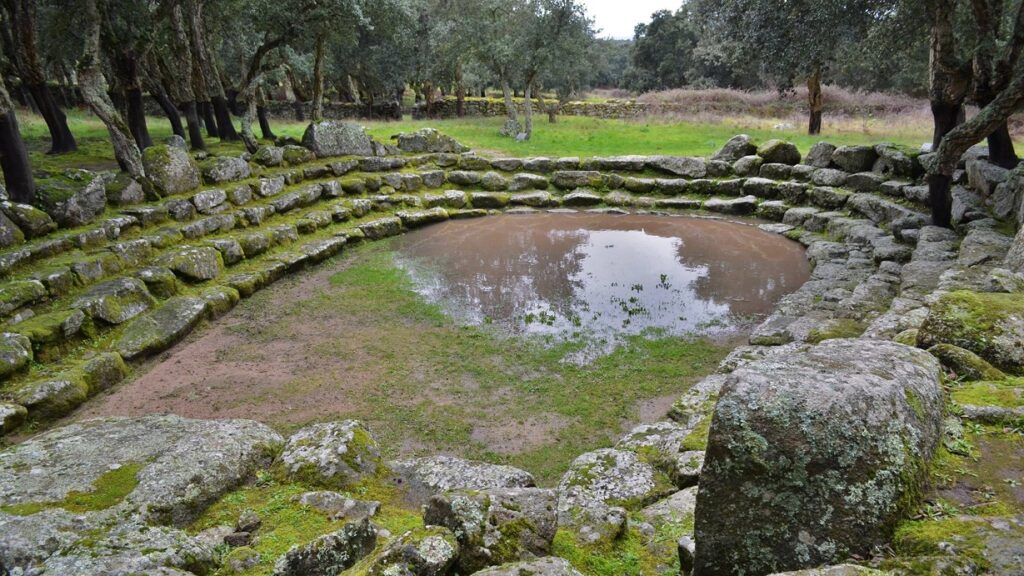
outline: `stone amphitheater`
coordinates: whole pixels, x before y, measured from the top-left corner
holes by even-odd
[[[733,138],[714,157],[484,158],[432,129],[398,136],[396,145],[374,142],[356,125],[330,121],[309,127],[303,141],[237,157],[194,157],[179,138],[145,150],[146,183],[133,182],[122,174],[69,173],[70,192],[41,209],[5,201],[0,206],[0,425],[8,446],[0,451],[0,575],[110,575],[265,574],[286,575],[575,575],[612,547],[635,547],[647,573],[768,574],[1024,574],[1024,492],[1007,481],[980,510],[933,510],[935,477],[966,450],[976,460],[1007,458],[965,446],[965,437],[994,429],[1008,437],[1010,469],[1024,475],[1024,313],[1024,236],[1024,166],[1011,171],[988,164],[980,147],[965,156],[953,196],[956,231],[930,226],[922,177],[930,157],[891,146],[839,147],[819,143],[804,157],[791,143]],[[446,456],[387,462],[366,426],[351,420],[313,424],[286,438],[264,424],[246,420],[191,420],[171,415],[58,422],[97,394],[120,385],[140,365],[275,281],[333,257],[353,244],[376,241],[445,220],[537,211],[676,214],[752,219],[761,229],[801,242],[814,268],[809,281],[786,297],[718,369],[679,399],[661,421],[636,427],[613,446],[578,456],[556,487],[538,487],[529,471]],[[297,514],[295,533],[268,533],[245,499],[256,492]]]

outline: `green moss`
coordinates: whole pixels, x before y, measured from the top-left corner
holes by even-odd
[[[34,514],[47,509],[60,508],[76,513],[105,510],[119,503],[135,489],[138,484],[138,474],[145,465],[141,463],[128,463],[117,469],[106,472],[94,481],[92,490],[83,492],[73,491],[69,492],[62,501],[37,503],[39,502],[19,504],[8,506],[0,506],[0,510],[7,513],[21,516]]]
[[[807,337],[807,343],[816,344],[826,340],[844,338],[855,338],[860,336],[864,331],[866,327],[864,323],[856,320],[848,319],[836,319],[828,322],[826,326],[819,329],[815,329],[810,332]]]
[[[952,518],[934,520],[918,520],[905,522],[897,527],[893,540],[893,547],[897,554],[908,556],[933,556],[946,554],[939,544],[946,543],[954,545],[960,555],[971,559],[983,572],[990,566],[985,556],[984,539],[979,533],[983,526],[977,521]]]
[[[985,406],[995,406],[1007,408],[1015,408],[1024,407],[1024,378],[1013,378],[999,381],[988,381],[968,383],[953,390],[951,394],[951,399],[958,404],[962,405]]]
[[[645,544],[639,532],[631,528],[624,536],[615,541],[593,546],[581,544],[570,530],[562,529],[557,530],[552,547],[552,555],[566,559],[578,570],[588,576],[647,576],[659,573],[660,569],[666,569],[664,574],[679,574],[678,558],[674,554],[670,557],[657,558]]]
[[[712,414],[706,414],[697,425],[684,440],[682,445],[685,450],[705,450],[707,446],[712,419]]]

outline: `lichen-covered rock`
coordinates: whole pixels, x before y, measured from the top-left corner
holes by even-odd
[[[562,197],[562,205],[569,207],[581,207],[594,206],[599,204],[603,201],[603,197],[591,191],[583,189],[578,189]]]
[[[368,557],[352,568],[349,574],[353,576],[446,576],[450,570],[459,554],[459,546],[454,535],[446,528],[435,526],[428,526],[407,531],[375,554]]]
[[[613,449],[603,449],[583,454],[575,459],[559,484],[559,526],[572,529],[582,542],[590,544],[610,541],[622,534],[626,527],[627,509],[638,509],[674,492],[675,487],[667,476],[633,452]]]
[[[33,358],[32,342],[28,338],[18,333],[0,333],[0,382],[15,373],[27,367]]]
[[[887,179],[902,178],[915,178],[920,175],[922,169],[915,156],[895,145],[889,144],[881,144],[874,146],[878,157],[871,170]]]
[[[76,543],[103,541],[112,523],[111,540],[121,538],[125,519],[184,526],[221,495],[252,477],[256,471],[267,465],[283,439],[265,425],[243,420],[189,420],[174,416],[151,416],[138,418],[108,418],[79,422],[47,432],[0,452],[0,501],[18,513],[0,512],[0,567],[9,569],[39,564],[61,549],[60,565],[75,555]],[[73,495],[96,491],[99,486],[107,496],[103,501],[75,508]],[[146,555],[147,546],[131,544],[121,549],[126,553]],[[56,571],[60,574],[77,574],[86,572]]]
[[[193,195],[192,200],[198,212],[206,214],[210,213],[223,204],[227,199],[227,191],[220,189],[212,189],[202,191]]]
[[[545,556],[549,553],[557,527],[557,494],[552,490],[533,488],[505,488],[480,491],[455,491],[433,496],[425,506],[423,516],[425,524],[445,527],[455,533],[460,549],[457,565],[460,573],[471,574],[490,566]]]
[[[470,202],[474,208],[493,209],[499,209],[508,206],[511,201],[511,197],[508,193],[494,192],[474,192],[469,195]]]
[[[839,565],[788,572],[776,573],[770,576],[884,576],[889,573],[851,564],[843,564]]]
[[[294,546],[284,555],[277,560],[274,567],[273,576],[335,576],[350,568],[373,551],[376,545],[377,537],[376,528],[365,519],[359,522],[347,524],[339,530],[322,536],[303,546]]]
[[[181,296],[169,299],[155,310],[139,317],[130,322],[112,346],[125,359],[131,360],[155,354],[171,347],[189,333],[208,313],[208,303],[202,298]]]
[[[215,246],[194,246],[192,247],[184,247],[168,254],[159,260],[158,264],[171,270],[186,280],[194,282],[200,282],[214,279],[222,273],[224,268],[224,262],[220,252]]]
[[[69,179],[58,178],[41,183],[37,192],[37,199],[45,212],[51,216],[56,223],[62,227],[77,227],[91,222],[105,210],[107,201],[106,192],[106,182],[104,177],[82,171],[81,178]],[[88,179],[84,184],[82,179]]]
[[[0,402],[0,435],[6,434],[18,428],[26,419],[28,415],[27,409],[20,405],[9,402]]]
[[[818,142],[809,150],[808,154],[804,160],[804,164],[818,168],[830,168],[832,161],[832,156],[836,149],[836,146],[826,142]]]
[[[36,280],[23,280],[21,281],[15,281],[0,285],[0,316],[6,316],[16,311],[24,306],[32,304],[46,297],[47,293],[45,286],[40,282]]]
[[[490,464],[465,460],[457,457],[439,455],[437,456],[398,461],[389,463],[389,467],[394,474],[395,480],[405,491],[407,500],[416,505],[424,504],[433,495],[454,490],[484,490],[502,488],[527,488],[536,486],[532,475],[522,470],[508,466]]]
[[[404,226],[408,228],[415,228],[443,221],[449,219],[449,213],[443,208],[438,207],[427,210],[417,211],[401,211],[395,214],[401,219]]]
[[[424,128],[413,132],[403,133],[396,135],[397,145],[402,152],[413,153],[452,153],[457,154],[469,151],[469,148],[463,145],[453,138],[432,128]]]
[[[749,156],[745,156],[735,161],[732,166],[733,172],[738,176],[755,176],[759,174],[761,166],[764,164],[764,159],[756,155],[751,155]]]
[[[362,224],[358,227],[367,239],[375,240],[400,234],[402,230],[402,222],[400,218],[396,217],[386,217]]]
[[[645,163],[646,167],[662,172],[686,178],[703,178],[707,176],[707,166],[705,160],[701,158],[691,157],[667,156],[654,156],[646,158]]]
[[[92,318],[101,320],[109,324],[121,324],[148,310],[157,303],[142,281],[136,278],[118,278],[92,287],[74,301],[71,307],[81,309]]]
[[[1024,226],[1022,226],[1018,232],[1004,261],[1005,266],[1015,273],[1024,273]]]
[[[870,172],[879,156],[872,146],[842,146],[835,149],[832,155],[832,163],[840,169],[849,173]]]
[[[0,203],[0,210],[24,233],[24,237],[29,239],[43,236],[57,229],[57,225],[51,218],[49,214],[30,205],[4,201]]]
[[[704,208],[709,211],[732,215],[749,215],[756,211],[758,204],[756,196],[745,196],[740,198],[725,199],[715,198],[707,200],[704,204]]]
[[[757,152],[757,148],[752,142],[750,136],[741,134],[733,137],[718,151],[712,156],[712,160],[733,163],[743,157],[755,155]]]
[[[491,568],[475,573],[475,576],[583,576],[567,560],[555,557],[548,557],[539,559],[508,564]]]
[[[379,448],[366,427],[360,422],[353,420],[315,424],[300,430],[290,437],[281,458],[281,462],[288,474],[312,483],[334,487],[350,486],[365,478],[372,478],[382,470],[382,465]]]
[[[767,358],[739,368],[727,377],[715,408],[696,507],[696,574],[709,575],[743,573],[760,574],[824,564],[858,554],[867,555],[875,545],[887,542],[897,521],[916,504],[915,500],[942,432],[943,402],[939,363],[926,352],[891,342],[837,339],[779,358]]]
[[[960,291],[942,295],[931,307],[928,316],[918,333],[918,345],[928,349],[939,344],[951,344],[974,353],[998,368],[1012,374],[1024,374],[1024,301],[1020,295]]]
[[[380,508],[380,503],[375,501],[360,501],[333,491],[315,491],[303,493],[297,500],[299,504],[315,509],[329,516],[332,520],[345,519],[350,522],[359,521],[365,518],[370,518],[376,515]]]
[[[276,146],[261,146],[252,157],[253,161],[265,167],[273,167],[281,165],[284,161],[284,150]]]
[[[312,123],[306,128],[302,140],[303,146],[309,149],[319,158],[334,156],[356,155],[361,156],[374,156],[374,148],[370,138],[361,126],[348,122],[330,120]]]
[[[6,248],[24,242],[25,236],[22,230],[2,211],[0,211],[0,248]]]
[[[793,165],[799,164],[801,159],[801,154],[794,144],[777,139],[773,139],[766,142],[757,148],[757,155],[764,159],[766,163]]]
[[[147,147],[143,152],[143,165],[147,176],[150,180],[156,192],[163,196],[181,194],[197,188],[201,184],[199,169],[194,160],[185,149],[176,146],[160,145]]]
[[[222,156],[208,159],[204,161],[199,165],[203,178],[207,183],[214,184],[239,180],[247,178],[251,175],[251,169],[248,163],[242,157],[232,157]]]

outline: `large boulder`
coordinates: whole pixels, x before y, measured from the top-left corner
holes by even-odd
[[[67,228],[80,226],[90,223],[105,210],[107,202],[106,191],[106,181],[104,177],[84,171],[72,173],[70,177],[61,177],[41,181],[37,187],[37,201],[59,226]]]
[[[241,180],[247,178],[251,175],[251,169],[248,163],[242,158],[225,156],[223,157],[214,157],[203,161],[200,165],[200,170],[205,181],[212,184]]]
[[[873,547],[887,542],[897,522],[913,507],[928,464],[941,437],[943,410],[940,366],[932,356],[921,350],[886,341],[832,339],[803,352],[755,361],[728,375],[715,408],[696,507],[696,543],[695,574],[703,576],[741,573],[755,575],[818,566],[856,555],[869,556]]]
[[[458,154],[470,150],[453,138],[432,128],[424,128],[414,132],[398,134],[394,137],[397,141],[398,148],[403,152],[412,153],[453,153]]]
[[[772,164],[795,165],[799,163],[801,159],[801,154],[794,144],[777,139],[773,139],[766,142],[757,148],[757,155],[761,157],[767,163]]]
[[[0,501],[5,505],[0,512],[0,573],[52,562],[65,568],[46,573],[61,574],[92,574],[133,573],[68,569],[74,550],[91,552],[91,543],[127,540],[123,546],[97,547],[95,554],[117,558],[120,553],[153,559],[152,551],[165,549],[124,532],[134,525],[157,524],[185,526],[224,493],[251,479],[257,471],[268,465],[284,439],[263,424],[242,420],[191,420],[173,416],[149,416],[137,418],[111,418],[85,421],[54,429],[0,452]],[[167,537],[176,539],[183,534],[167,533]]]
[[[379,448],[366,427],[360,421],[346,420],[337,422],[318,423],[299,430],[288,439],[281,461],[289,475],[315,484],[336,487],[350,486],[365,478],[374,477],[382,468]]]
[[[182,339],[207,315],[209,305],[203,298],[179,296],[170,299],[154,311],[132,320],[114,343],[114,348],[124,359],[131,360],[152,355],[167,349]]]
[[[718,151],[710,158],[715,161],[722,161],[732,163],[744,157],[757,154],[757,147],[752,143],[751,139],[748,135],[742,134],[732,138]]]
[[[457,457],[440,455],[436,456],[392,462],[389,466],[395,477],[395,481],[404,488],[407,500],[414,504],[423,505],[432,495],[455,490],[483,490],[503,488],[527,488],[536,486],[533,476],[527,472],[513,467],[465,460]]]
[[[832,153],[832,163],[840,169],[850,173],[855,173],[871,171],[879,155],[872,146],[840,146]]]
[[[928,316],[918,333],[918,345],[927,349],[939,344],[952,344],[976,354],[1001,370],[1014,374],[1024,374],[1024,301],[1019,294],[985,293],[959,291],[945,294],[931,306]]]
[[[374,149],[370,138],[361,126],[347,122],[329,120],[311,123],[307,128],[302,139],[302,144],[320,158],[349,155],[374,156]]]
[[[559,483],[559,525],[574,531],[581,542],[588,544],[612,541],[623,533],[626,527],[628,510],[641,508],[675,491],[675,487],[667,476],[634,452],[614,449],[603,449],[583,454],[575,459]]]
[[[424,524],[446,527],[456,535],[460,550],[457,566],[461,574],[471,574],[493,565],[546,556],[550,551],[557,527],[557,494],[552,490],[533,488],[508,488],[482,491],[459,491],[436,495],[424,506]]]
[[[150,180],[156,192],[162,196],[176,195],[193,190],[200,185],[200,175],[198,166],[186,149],[177,146],[161,145],[147,147],[143,154],[143,163],[146,174]]]

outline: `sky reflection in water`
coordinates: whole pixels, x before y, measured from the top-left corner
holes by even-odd
[[[808,278],[809,266],[801,245],[746,224],[701,218],[634,215],[569,214],[502,215],[474,220],[451,221],[411,233],[397,240],[397,262],[410,273],[418,292],[464,323],[493,324],[515,334],[545,335],[560,340],[576,338],[588,341],[589,354],[609,351],[625,336],[647,333],[722,335],[739,332],[770,311],[779,298],[801,286]]]

